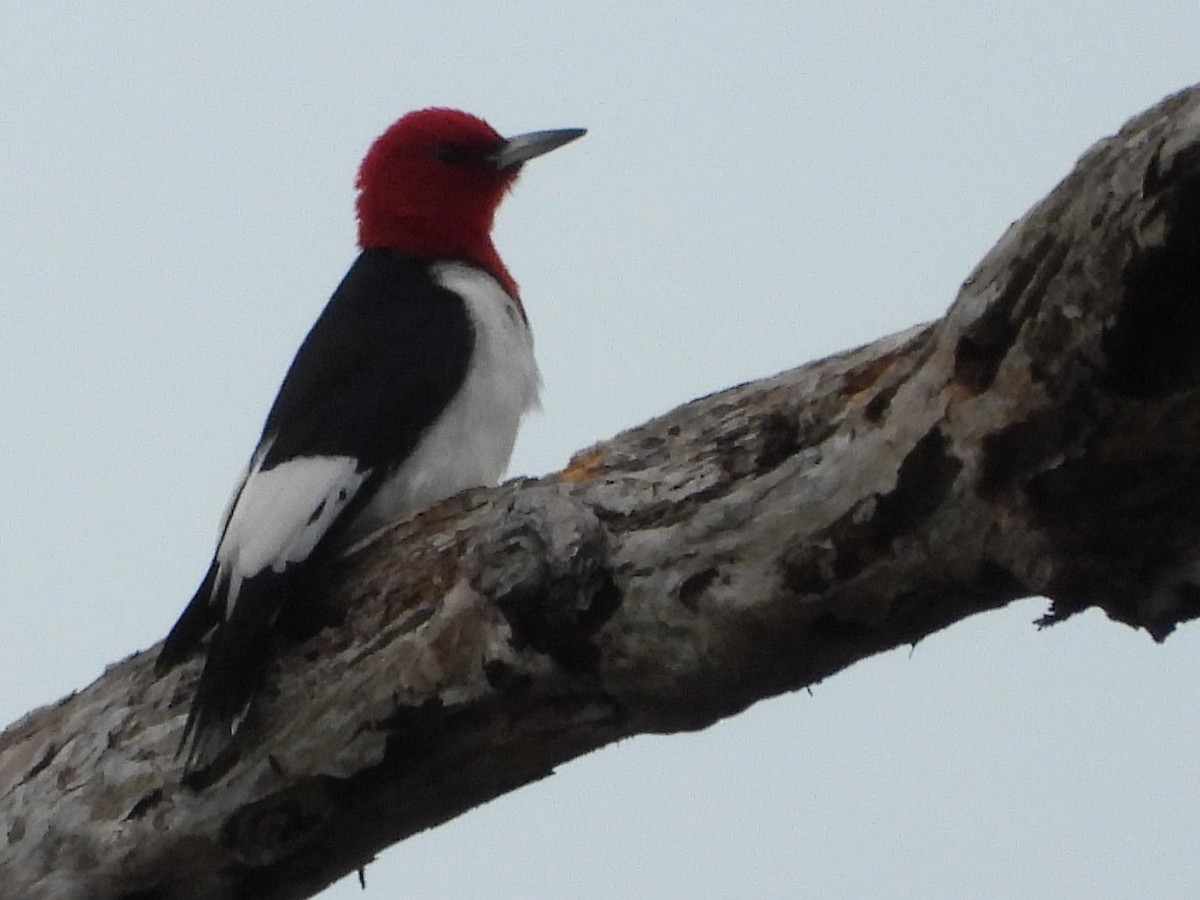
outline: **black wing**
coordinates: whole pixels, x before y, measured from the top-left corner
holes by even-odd
[[[183,739],[189,770],[206,764],[226,744],[244,715],[265,671],[274,627],[301,578],[338,546],[338,537],[390,473],[413,450],[421,436],[463,384],[473,345],[473,330],[462,298],[432,281],[427,263],[380,250],[367,250],[359,256],[300,347],[269,414],[256,453],[227,513],[215,557],[200,587],[166,639],[156,664],[164,672],[187,656],[213,631]]]

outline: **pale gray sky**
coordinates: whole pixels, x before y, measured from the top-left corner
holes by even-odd
[[[531,165],[500,215],[497,243],[524,290],[545,379],[544,410],[523,429],[512,471],[537,474],[562,466],[573,451],[698,395],[827,355],[943,313],[963,278],[1009,223],[1062,178],[1085,147],[1164,95],[1200,79],[1200,17],[1194,3],[501,3],[340,4],[335,14],[293,4],[161,4],[123,15],[80,4],[9,3],[0,8],[0,79],[4,92],[0,195],[1,548],[0,723],[88,683],[108,664],[163,637],[206,569],[218,517],[294,349],[353,257],[352,178],[368,143],[405,110],[433,104],[467,108],[506,132],[583,124],[586,139]],[[391,850],[367,870],[366,894],[350,878],[323,898],[1199,897],[1200,735],[1189,690],[1200,666],[1200,626],[1185,627],[1163,647],[1092,612],[1043,634],[1031,627],[1044,605],[1030,600],[851,669],[806,693],[775,699],[699,735],[633,739],[562,767],[556,775]]]

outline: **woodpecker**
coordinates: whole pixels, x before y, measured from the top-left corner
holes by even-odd
[[[324,561],[388,523],[408,517],[439,500],[472,486],[496,484],[508,465],[521,416],[536,405],[540,383],[528,322],[516,285],[490,238],[495,213],[525,162],[581,137],[586,130],[575,128],[533,132],[505,139],[482,119],[458,110],[431,108],[405,114],[373,142],[356,178],[359,254],[300,347],[282,383],[246,469],[223,516],[216,551],[202,583],[163,643],[155,665],[162,674],[208,643],[180,746],[189,773],[207,765],[227,747],[248,711],[265,673],[274,634],[303,582]]]

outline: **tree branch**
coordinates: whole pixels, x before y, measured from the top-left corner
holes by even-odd
[[[305,897],[369,860],[381,848],[548,773],[560,763],[629,734],[701,728],[762,698],[809,685],[871,654],[919,639],[973,613],[1038,593],[1052,599],[1047,625],[1093,605],[1159,639],[1200,611],[1200,89],[1172,96],[1087,151],[1069,177],[1008,231],[968,279],[944,319],[813,364],[703,398],[577,455],[563,473],[467,493],[382,534],[341,561],[320,590],[345,610],[345,621],[284,652],[229,771],[200,791],[182,785],[173,756],[198,664],[155,682],[149,652],[126,658],[85,690],[27,716],[0,736],[1,881],[12,896],[58,898]]]

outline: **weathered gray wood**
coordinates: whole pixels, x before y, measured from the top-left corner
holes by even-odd
[[[1034,593],[1049,596],[1054,620],[1093,605],[1160,638],[1200,608],[1200,90],[1176,94],[1090,149],[1055,191],[1013,226],[973,273],[944,319],[780,375],[706,397],[579,454],[564,472],[465,495],[385,533],[347,558],[322,589],[347,610],[345,622],[284,653],[230,770],[202,791],[180,785],[174,753],[197,665],[153,681],[149,651],[123,660],[78,694],[30,714],[0,736],[0,877],[7,898],[304,897],[369,860],[377,850],[552,771],[554,765],[626,735],[699,728],[767,696],[806,686],[880,650],[911,642],[966,616]]]

